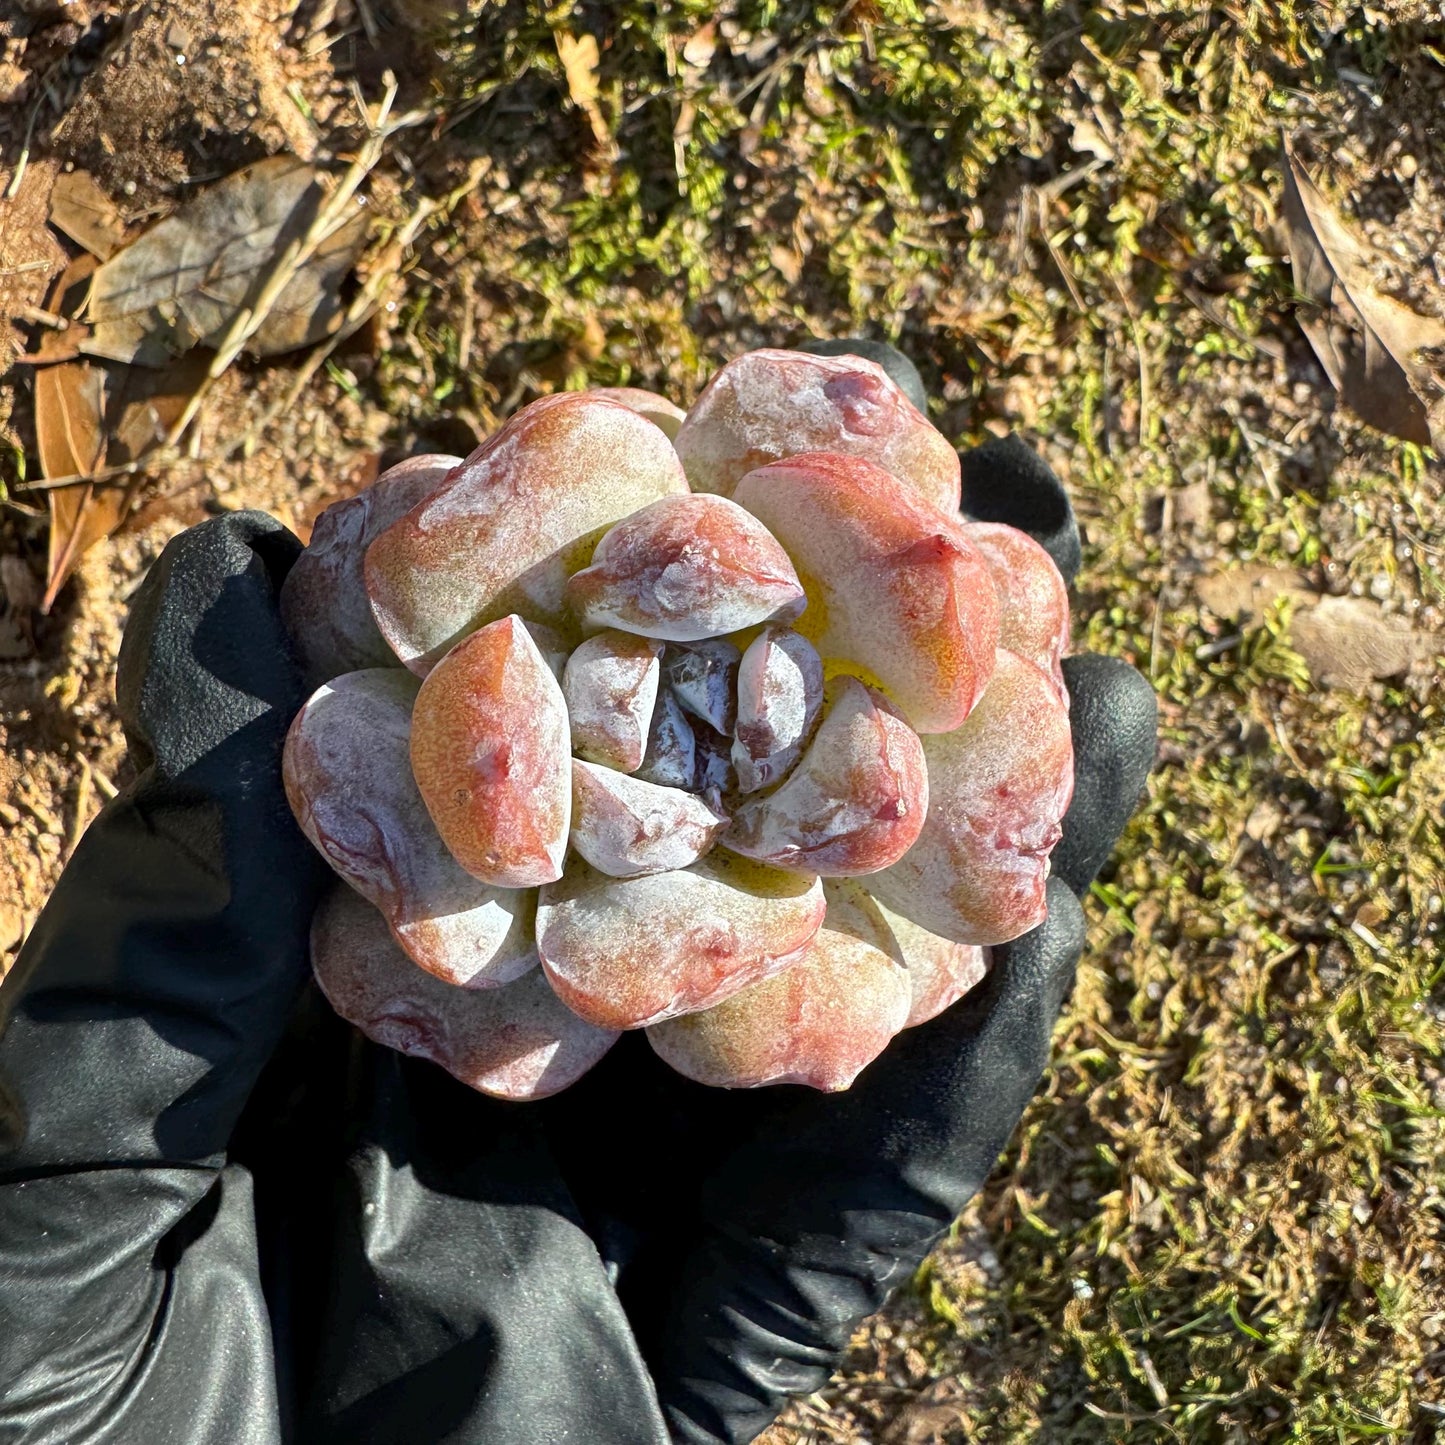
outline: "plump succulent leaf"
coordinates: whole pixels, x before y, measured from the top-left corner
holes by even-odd
[[[616,1040],[618,1033],[591,1026],[562,1005],[538,968],[504,987],[482,991],[455,988],[415,966],[396,946],[378,912],[348,890],[336,889],[322,904],[312,924],[311,957],[316,981],[336,1011],[376,1042],[406,1054],[428,1059],[480,1092],[511,1100],[539,1099],[569,1087],[598,1062]]]
[[[825,450],[865,459],[885,468],[921,496],[950,515],[958,514],[961,491],[959,456],[879,364],[856,355],[828,356],[760,349],[734,359],[713,376],[679,429],[675,443],[693,490],[731,496],[743,475],[759,466],[800,453]]]
[[[766,525],[789,552],[804,582],[810,604],[795,626],[816,645],[825,662],[843,671],[860,670],[893,698],[918,733],[949,732],[961,724],[983,694],[993,670],[999,623],[998,597],[985,561],[966,539],[961,520],[949,517],[874,462],[830,452],[794,456],[747,474],[737,486],[736,499]]]

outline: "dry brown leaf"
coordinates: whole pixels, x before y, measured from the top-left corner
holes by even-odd
[[[101,467],[105,451],[103,376],[99,369],[84,361],[66,361],[37,368],[35,379],[35,424],[42,474],[47,478],[90,475]]]
[[[1300,315],[1300,325],[1342,401],[1368,424],[1409,441],[1445,450],[1445,377],[1433,374],[1419,353],[1445,344],[1445,321],[1420,315],[1371,287],[1364,252],[1304,170],[1290,146],[1285,147],[1284,213],[1297,289],[1321,309],[1318,315]]]
[[[38,368],[35,379],[35,423],[42,474],[49,478],[96,473],[105,459],[104,379],[101,367],[78,359]],[[117,528],[127,512],[130,498],[124,489],[85,483],[49,490],[50,527],[47,583],[39,611],[46,613],[83,552]]]
[[[50,197],[49,218],[51,224],[94,256],[103,261],[108,259],[126,243],[126,224],[119,211],[87,171],[77,170],[57,177]]]
[[[96,474],[104,467],[136,461],[162,442],[206,374],[208,357],[194,352],[157,371],[76,358],[71,333],[86,330],[73,320],[67,332],[47,331],[35,354],[35,423],[41,472],[48,479]],[[47,612],[84,551],[114,532],[128,516],[138,475],[123,485],[86,482],[47,491],[51,519],[47,582],[39,610]],[[92,256],[82,256],[72,263],[53,288],[50,309],[65,316],[77,308],[96,263]]]
[[[278,156],[254,164],[209,187],[101,266],[95,274],[85,316],[93,332],[84,350],[114,360],[158,367],[198,345],[215,344],[240,310],[253,305],[283,249],[306,234],[326,197],[317,171],[292,157]],[[246,349],[263,357],[309,345],[329,334],[342,318],[340,284],[364,245],[368,215],[359,208],[321,244],[284,289]]]
[[[74,360],[74,346],[68,331],[45,329],[37,349],[28,359],[37,364],[34,391],[35,428],[42,474],[48,478],[91,474],[103,464],[105,450],[104,415],[104,379],[101,372],[86,362]],[[72,261],[56,280],[48,297],[48,310],[64,317],[74,307],[97,263],[91,256],[81,256]]]
[[[575,35],[558,28],[553,33],[556,49],[562,65],[571,101],[586,115],[599,149],[609,154],[613,146],[612,138],[598,101],[600,93],[598,74],[600,55],[597,40],[590,34]]]
[[[59,592],[83,554],[118,529],[129,513],[134,485],[86,483],[51,490],[48,494],[51,519],[47,586],[39,611],[47,615]]]
[[[115,365],[103,366],[107,375],[105,420],[107,437],[106,465],[119,466],[136,461],[163,443],[189,401],[206,377],[210,354],[193,351],[158,370]]]

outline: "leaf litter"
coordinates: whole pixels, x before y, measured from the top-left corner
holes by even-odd
[[[72,261],[54,288],[50,311],[67,322],[65,329],[48,330],[27,360],[36,366],[35,421],[42,476],[82,479],[47,491],[51,520],[46,588],[39,610],[46,614],[84,551],[115,532],[127,517],[141,476],[136,464],[167,443],[206,381],[215,345],[228,336],[241,314],[262,306],[266,288],[289,250],[307,243],[328,199],[318,171],[290,156],[276,156],[235,172],[126,245],[126,222],[103,189],[83,170],[62,174],[52,192],[48,218],[55,227],[91,252]],[[296,349],[327,337],[344,319],[341,284],[365,245],[368,216],[359,206],[346,210],[272,300],[248,341],[248,349],[262,356]],[[131,468],[122,479],[107,475],[114,468]]]
[[[127,237],[126,222],[117,207],[88,172],[76,170],[58,175],[51,193],[49,207],[49,223],[101,261],[106,261],[125,245]]]
[[[1445,453],[1445,375],[1427,365],[1421,354],[1445,345],[1445,320],[1422,315],[1375,289],[1370,283],[1365,252],[1303,168],[1292,145],[1285,146],[1284,213],[1296,287],[1319,310],[1298,315],[1299,324],[1341,400],[1364,421],[1393,436]]]
[[[113,534],[127,518],[141,474],[108,481],[105,470],[139,460],[161,443],[206,375],[208,353],[194,352],[159,369],[147,370],[82,357],[75,336],[83,342],[87,327],[73,318],[96,267],[95,257],[82,254],[66,268],[52,290],[51,311],[70,320],[66,330],[46,330],[38,348],[26,359],[35,365],[35,426],[41,473],[46,478],[78,477],[84,480],[46,490],[51,520],[46,584],[39,610],[46,615],[82,555],[91,547]]]
[[[198,194],[96,270],[84,317],[92,329],[85,351],[111,360],[158,368],[196,346],[217,346],[239,311],[253,309],[280,256],[306,238],[328,198],[318,170],[290,156],[274,156],[244,168]],[[360,254],[368,231],[368,214],[359,203],[345,213],[281,291],[246,347],[262,358],[298,349],[324,339],[342,319],[341,283]]]

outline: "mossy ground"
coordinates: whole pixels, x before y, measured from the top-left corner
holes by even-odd
[[[372,1],[389,33],[440,59],[402,84],[442,117],[389,180],[399,199],[472,185],[430,237],[386,330],[378,362],[341,353],[300,400],[300,417],[330,419],[329,459],[369,440],[455,447],[542,390],[630,382],[689,399],[717,363],[744,347],[852,332],[894,340],[923,368],[940,426],[962,446],[1014,427],[1035,441],[1070,483],[1086,535],[1075,644],[1128,657],[1160,690],[1161,764],[1094,900],[1090,948],[1058,1031],[1054,1062],[996,1174],[906,1296],[860,1332],[843,1373],[767,1437],[783,1442],[1352,1442],[1435,1439],[1445,1421],[1444,954],[1440,944],[1445,738],[1436,673],[1352,693],[1313,685],[1280,606],[1238,624],[1201,606],[1196,578],[1251,565],[1288,567],[1322,590],[1369,595],[1428,631],[1445,607],[1439,461],[1357,424],[1337,404],[1291,317],[1296,302],[1279,217],[1281,135],[1291,132],[1348,217],[1382,247],[1381,284],[1437,313],[1445,283],[1445,22],[1424,2],[1357,6],[1266,0],[1171,6],[1155,0],[782,3],[451,6],[439,0]],[[568,101],[556,32],[598,39],[597,126]],[[298,515],[328,470],[302,454],[321,426],[290,434]]]

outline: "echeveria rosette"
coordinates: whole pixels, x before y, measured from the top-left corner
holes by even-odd
[[[325,514],[285,586],[282,612],[318,688],[292,726],[284,758],[288,796],[304,830],[356,895],[319,914],[312,941],[316,977],[337,1009],[377,1041],[432,1059],[475,1088],[507,1098],[538,1098],[575,1082],[626,1029],[644,1028],[660,1057],[699,1082],[738,1088],[786,1081],[842,1090],[897,1032],[943,1011],[984,976],[988,950],[1043,921],[1048,860],[1073,791],[1073,761],[1061,660],[1069,636],[1066,587],[1047,553],[1022,531],[961,516],[959,456],[879,365],[856,356],[756,351],[720,370],[689,413],[633,388],[562,394],[532,403],[468,458],[413,458]]]

